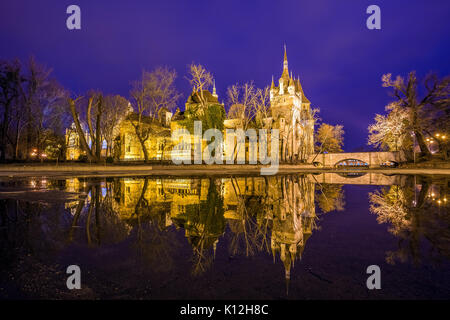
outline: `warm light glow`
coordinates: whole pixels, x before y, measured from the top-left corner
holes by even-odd
[[[438,133],[437,132],[436,137],[439,137],[441,135]]]
[[[42,156],[41,157],[45,158],[46,157],[48,156],[44,153],[40,155]]]

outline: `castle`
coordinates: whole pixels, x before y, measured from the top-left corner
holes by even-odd
[[[314,152],[314,121],[309,100],[305,95],[298,77],[294,78],[288,67],[287,51],[285,46],[282,74],[276,87],[272,76],[270,91],[270,106],[267,113],[262,122],[265,129],[279,129],[279,160],[283,162],[304,161]],[[188,98],[185,105],[185,112],[178,109],[173,113],[165,109],[159,110],[157,119],[144,117],[141,123],[152,133],[145,143],[149,160],[170,160],[172,152],[185,153],[185,150],[174,150],[175,143],[171,138],[171,133],[177,129],[186,127],[186,116],[190,111],[203,107],[216,106],[215,112],[225,112],[224,104],[219,102],[214,82],[212,94],[208,89],[201,92],[193,92]],[[129,112],[119,124],[117,130],[117,136],[110,151],[102,152],[107,156],[113,157],[117,161],[144,160],[144,153],[135,132],[133,123],[136,119],[137,115],[130,106]],[[82,149],[74,129],[70,128],[66,130],[66,160],[77,160],[85,153]],[[243,129],[243,115],[235,110],[242,106],[232,105],[224,122],[224,129]],[[232,147],[224,143],[224,154],[230,153]],[[246,146],[245,155],[247,161],[250,153]],[[206,147],[206,141],[202,141],[202,148]],[[194,144],[193,137],[190,142]]]

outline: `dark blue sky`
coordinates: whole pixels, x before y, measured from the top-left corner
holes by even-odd
[[[142,69],[151,69],[159,65],[167,65],[176,69],[179,76],[177,84],[185,99],[190,92],[185,78],[187,65],[193,62],[204,64],[214,75],[220,99],[225,99],[227,85],[252,80],[260,87],[270,84],[271,76],[279,79],[282,69],[282,45],[286,42],[290,70],[300,76],[305,93],[313,105],[321,109],[321,117],[325,122],[344,125],[346,152],[366,144],[368,126],[372,121],[375,113],[383,112],[385,105],[391,100],[386,89],[381,87],[382,73],[403,74],[415,69],[421,78],[429,71],[437,71],[441,77],[450,73],[450,0],[418,1],[313,0],[275,1],[214,1],[210,0],[148,1],[98,1],[72,0],[36,1],[11,0],[0,2],[0,58],[18,57],[24,60],[31,54],[54,70],[54,76],[75,94],[82,94],[92,88],[128,96],[131,81],[138,78]],[[66,29],[66,7],[74,3],[81,7],[82,29],[77,32]],[[375,3],[381,7],[381,30],[367,30],[366,25],[366,7]]]

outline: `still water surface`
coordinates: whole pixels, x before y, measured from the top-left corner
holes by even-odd
[[[449,177],[412,176],[392,176],[370,173],[361,176],[328,173],[303,175],[192,177],[129,177],[53,179],[47,178],[3,178],[0,182],[0,298],[5,299],[78,299],[395,299],[450,298],[450,210]],[[68,290],[66,286],[66,267],[77,264],[81,268],[82,290]],[[368,290],[366,268],[377,264],[381,269],[381,290]]]

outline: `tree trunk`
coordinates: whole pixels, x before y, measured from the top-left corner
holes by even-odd
[[[414,133],[421,151],[421,153],[425,158],[430,159],[432,155],[427,146],[424,138],[422,132],[418,131],[419,130],[414,130]]]
[[[0,153],[1,151],[0,157],[0,161],[5,162],[6,160],[6,151],[7,141],[6,143],[7,137],[7,133],[9,122],[9,113],[11,101],[7,101],[5,104],[5,108],[4,110],[2,128],[0,146]]]
[[[29,161],[31,148],[32,140],[32,136],[33,124],[31,112],[30,102],[27,102],[27,106],[26,110],[27,116],[27,123],[28,123],[26,127],[26,144],[25,151],[26,155],[25,159]]]
[[[84,133],[81,127],[77,112],[76,113],[75,105],[75,101],[71,99],[69,101],[70,108],[74,121],[82,148],[86,151],[87,156],[90,161],[97,161],[96,157],[92,154],[92,152],[87,143],[86,140]]]
[[[20,124],[20,120],[18,120],[16,126],[15,131],[16,135],[15,133],[14,150],[14,154],[13,159],[15,162],[18,158],[19,145],[20,137],[20,129],[19,131]]]
[[[95,148],[96,145],[95,140],[94,132],[92,124],[91,113],[93,99],[92,97],[90,98],[89,99],[87,113],[87,120],[89,132],[89,135],[91,139],[91,144],[92,148]],[[92,153],[94,154],[94,149]]]
[[[99,110],[97,114],[96,125],[96,136],[95,140],[96,144],[96,153],[97,161],[100,162],[101,158],[102,145],[100,128],[101,122],[100,124],[101,115],[101,111]]]
[[[143,139],[142,135],[139,129],[139,125],[134,126],[136,134],[141,145],[142,150],[144,154],[144,163],[148,163],[148,153],[147,149],[145,145],[145,140],[147,139]]]

